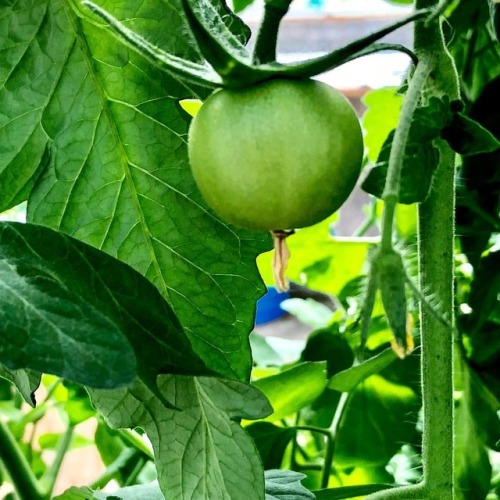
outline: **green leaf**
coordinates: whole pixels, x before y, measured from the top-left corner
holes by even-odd
[[[358,385],[348,400],[338,431],[334,463],[341,468],[356,467],[372,467],[376,465],[386,465],[394,454],[400,449],[402,443],[412,443],[416,438],[415,422],[417,413],[420,407],[419,399],[413,390],[408,387],[391,382],[378,375],[373,375]]]
[[[252,438],[259,452],[263,465],[265,469],[276,469],[280,468],[283,460],[283,456],[287,447],[294,438],[296,434],[295,428],[291,427],[280,427],[268,422],[259,422],[261,421],[245,426],[245,430]]]
[[[57,447],[59,442],[63,435],[62,433],[47,433],[40,436],[38,440],[39,447],[45,450],[55,450]],[[70,449],[82,448],[88,446],[93,445],[93,441],[87,437],[77,434],[72,436],[71,443],[69,446]]]
[[[500,41],[500,5],[498,1],[494,0],[489,0],[490,14],[491,22],[495,36],[497,41]]]
[[[97,426],[94,437],[95,445],[98,451],[102,461],[106,467],[113,463],[120,455],[126,447],[125,445],[119,437],[118,431],[111,429],[99,415]]]
[[[328,388],[343,392],[351,392],[357,385],[370,376],[375,374],[386,367],[394,361],[397,357],[394,351],[390,348],[385,350],[373,357],[336,374],[331,378],[328,384]]]
[[[461,492],[462,498],[486,498],[490,487],[492,466],[489,459],[487,447],[495,446],[500,434],[500,424],[498,416],[499,403],[487,389],[477,375],[462,360],[460,364],[461,372],[461,396],[455,414],[455,473],[457,480],[457,489]]]
[[[19,369],[15,370],[11,370],[0,364],[0,377],[8,380],[16,386],[26,403],[33,407],[36,405],[35,392],[40,385],[41,377],[41,373],[31,370]]]
[[[106,23],[106,28],[123,43],[127,45],[160,70],[164,71],[174,77],[181,77],[185,82],[210,88],[215,88],[222,84],[222,81],[214,71],[202,64],[185,60],[167,52],[159,48],[137,33],[126,26],[108,12],[92,2],[83,0],[81,4],[89,9]]]
[[[398,203],[411,204],[424,201],[427,197],[432,184],[433,175],[439,163],[439,151],[430,140],[424,143],[412,142],[408,143],[405,151],[401,177],[401,182]],[[370,171],[368,175],[362,183],[362,189],[375,196],[381,199],[385,187],[385,183],[387,175],[390,152],[394,133],[391,133],[384,144],[376,164]]]
[[[5,135],[4,144],[8,144],[10,138],[13,148],[17,146],[22,148],[16,156],[12,156],[10,160],[3,155],[0,156],[0,192],[2,195],[0,198],[0,213],[19,204],[26,200],[38,177],[47,166],[50,160],[50,149],[46,143],[47,139],[45,133],[38,126],[28,138],[23,137],[19,138],[10,137],[9,128],[10,124],[2,125],[0,116],[0,140],[3,140]],[[0,89],[0,106],[2,106],[3,89]],[[19,144],[24,138],[25,142],[22,146]],[[16,118],[12,120],[16,122],[20,120]]]
[[[95,406],[105,417],[110,425],[116,428],[141,426],[152,442],[157,462],[159,484],[167,500],[175,500],[179,498],[241,498],[241,492],[255,492],[255,500],[264,499],[264,479],[262,465],[250,438],[235,420],[240,418],[251,419],[262,418],[271,411],[268,401],[255,388],[243,383],[212,378],[162,375],[157,382],[164,399],[171,401],[178,410],[167,409],[161,401],[141,383],[137,383],[129,389],[105,390],[90,390],[91,397]]]
[[[381,491],[392,488],[392,485],[378,484],[366,484],[368,485],[350,486],[336,488],[317,490],[313,491],[316,497],[316,500],[340,500],[344,499],[364,496]]]
[[[452,118],[451,106],[448,98],[431,97],[426,105],[417,108],[413,116],[407,144],[404,156],[399,197],[398,203],[410,204],[420,202],[425,200],[430,189],[434,172],[439,160],[439,151],[433,143],[434,139],[439,138],[443,129],[448,125]],[[381,149],[375,166],[369,173],[362,185],[364,190],[382,199],[388,167],[388,163],[394,135],[392,131],[387,137]]]
[[[48,0],[32,1],[22,0],[18,2],[3,2],[0,6],[0,49],[2,56],[0,63],[0,163],[0,212],[26,199],[43,166],[48,140],[41,124],[42,115],[47,98],[53,91],[72,43],[72,35],[64,31],[64,13],[60,11],[62,2],[51,2],[50,7]],[[59,23],[48,12],[51,8],[59,13]],[[57,50],[51,50],[52,39],[57,39]]]
[[[287,470],[265,470],[265,487],[266,493],[265,500],[302,500],[314,500],[315,496],[300,483],[306,476],[303,474],[298,472]]]
[[[110,493],[99,491],[93,491],[87,487],[72,487],[60,495],[54,498],[54,500],[164,500],[164,497],[157,483],[152,483],[150,484],[143,484],[131,486],[119,489]]]
[[[338,325],[333,324],[332,327],[320,329],[313,332],[308,336],[306,345],[301,355],[302,361],[327,361],[327,379],[351,366],[354,360],[354,354],[345,336],[338,332]]]
[[[68,395],[67,399],[64,403],[63,407],[71,425],[77,425],[87,420],[96,416],[96,411],[92,406],[87,391],[82,386],[65,381],[63,382],[68,391]]]
[[[96,249],[70,237],[41,226],[11,222],[0,224],[0,288],[2,292],[0,315],[0,360],[10,368],[26,368],[54,374],[85,385],[103,388],[117,387],[130,384],[137,374],[155,391],[157,373],[168,371],[177,373],[192,370],[199,373],[206,371],[191,349],[190,344],[175,316],[156,288],[147,280],[128,266]]]
[[[209,0],[181,0],[188,23],[198,45],[199,50],[208,62],[222,78],[224,82],[240,86],[254,80],[256,72],[252,67],[250,54],[245,47],[230,31],[219,14]]]
[[[322,393],[326,386],[326,362],[305,362],[274,375],[259,379],[251,384],[264,393],[269,400],[273,408],[274,412],[265,419],[269,421],[276,421],[289,415],[295,413],[312,402]]]
[[[439,138],[444,127],[446,127],[453,118],[452,108],[456,103],[451,104],[448,97],[438,98],[432,95],[429,99],[426,105],[418,107],[412,117],[412,121],[410,131],[409,142],[416,145]],[[461,106],[460,100],[456,102]]]
[[[381,89],[373,90],[364,95],[362,100],[367,107],[362,120],[363,128],[365,132],[365,136],[364,140],[367,151],[368,159],[372,162],[376,161],[385,142],[390,132],[395,129],[398,123],[401,107],[403,100],[403,96],[397,93],[397,88],[383,88]]]
[[[443,131],[442,136],[449,144],[454,151],[462,155],[471,155],[496,151],[500,147],[500,143],[490,131],[485,128],[479,123],[461,113],[455,113],[451,122]]]
[[[50,91],[39,87],[36,75],[44,69],[36,60],[17,60],[17,71],[24,70],[30,89],[43,95],[43,104],[30,104],[38,113],[32,120],[41,120],[52,145],[52,160],[39,179],[29,198],[28,217],[30,221],[52,227],[90,244],[127,263],[144,275],[158,288],[174,310],[197,352],[213,370],[231,378],[248,379],[251,366],[248,332],[252,329],[255,302],[264,290],[254,262],[257,254],[270,247],[269,235],[237,231],[218,220],[206,207],[196,187],[188,165],[186,142],[188,119],[178,104],[181,99],[206,95],[198,87],[186,86],[150,64],[101,28],[79,17],[78,3],[73,11],[65,0],[23,0],[24,8],[14,12],[11,24],[17,26],[23,19],[34,24],[32,46],[44,45],[44,53],[62,60],[57,73],[52,77]],[[178,36],[187,28],[178,6],[159,0],[146,0],[140,3],[129,0],[120,3],[106,2],[111,14],[164,50],[191,60],[200,60],[192,45],[192,38]],[[12,86],[13,99],[23,100],[23,86]],[[237,25],[231,16],[226,16],[227,21]],[[10,51],[1,47],[10,59]],[[43,3],[44,9],[32,7]]]
[[[500,292],[500,251],[493,251],[488,253],[481,259],[470,286],[469,304],[473,311],[467,317],[468,323],[471,327],[471,333],[475,334],[479,332],[494,310],[499,300],[498,295]]]
[[[234,10],[235,13],[239,13],[245,9],[247,7],[253,3],[253,0],[235,0],[232,2]]]

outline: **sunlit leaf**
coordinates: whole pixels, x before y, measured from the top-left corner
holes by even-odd
[[[362,123],[365,133],[365,137],[364,141],[368,157],[371,162],[375,162],[380,154],[380,151],[390,132],[397,126],[401,107],[403,99],[402,95],[397,93],[397,88],[383,88],[368,92],[363,98],[363,102],[368,107],[364,114]]]
[[[284,371],[275,375],[259,379],[252,384],[265,394],[272,406],[274,411],[266,420],[271,421],[275,421],[294,413],[298,411],[313,401],[322,393],[326,386],[326,363],[322,362],[305,362]]]
[[[379,354],[354,366],[336,374],[330,379],[328,387],[342,392],[349,392],[354,389],[357,385],[370,376],[377,373],[394,361],[397,357],[392,349],[386,349]]]
[[[221,222],[207,209],[197,190],[188,165],[186,142],[189,118],[179,105],[179,100],[205,97],[206,90],[188,87],[151,65],[85,16],[88,12],[78,0],[21,0],[13,4],[0,6],[0,19],[9,21],[1,28],[0,99],[0,199],[9,204],[27,195],[43,154],[50,143],[50,158],[29,196],[28,217],[30,221],[52,227],[92,245],[129,264],[153,282],[174,309],[194,347],[212,369],[232,378],[247,379],[251,365],[248,334],[252,327],[255,302],[264,291],[254,263],[257,254],[269,248],[268,235],[237,231]],[[187,34],[186,24],[179,5],[157,0],[114,2],[104,1],[99,3],[119,19],[163,49],[193,61],[201,61],[192,37]],[[221,3],[214,0],[213,4],[236,37],[244,41],[246,33],[242,23]],[[29,155],[22,152],[29,147]]]

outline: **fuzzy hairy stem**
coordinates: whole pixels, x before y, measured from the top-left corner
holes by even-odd
[[[421,484],[378,493],[368,496],[369,500],[408,499],[412,498],[450,500],[454,499],[454,440],[453,371],[453,331],[421,304],[422,387],[424,420],[423,439],[423,459],[424,479]],[[444,141],[439,141],[440,159],[431,192],[426,200],[419,207],[418,239],[419,243],[419,272],[421,289],[428,289],[440,299],[442,317],[453,319],[453,262],[455,175],[455,155]],[[432,22],[417,22],[415,26],[415,51],[420,61],[429,60],[430,72],[422,93],[423,104],[429,97],[446,95],[451,99],[458,98],[458,80],[453,61],[446,49],[439,19],[435,18]],[[416,0],[416,9],[433,7],[438,4],[437,0]]]
[[[392,249],[392,242],[393,224],[395,216],[395,212],[399,196],[401,175],[405,151],[408,139],[413,115],[418,105],[423,87],[428,77],[432,62],[429,57],[423,57],[419,62],[413,76],[404,101],[398,126],[395,132],[390,154],[389,158],[387,178],[383,194],[384,208],[382,222],[382,236],[381,249],[388,250]]]
[[[291,0],[267,0],[264,5],[264,16],[258,32],[253,54],[253,63],[260,64],[274,62],[276,58],[277,41],[280,24],[283,18],[288,11]]]
[[[423,459],[424,477],[428,498],[454,499],[454,431],[453,370],[453,330],[446,326],[421,305],[422,380],[424,421],[423,440]],[[429,197],[418,208],[418,234],[420,287],[430,289],[439,299],[441,306],[440,313],[453,324],[454,234],[455,196],[455,154],[443,140],[439,144],[440,160]],[[434,65],[424,97],[447,95],[451,99],[458,99],[458,79],[453,61],[446,48],[440,22],[437,18],[433,23],[415,23],[415,49],[418,55],[432,54]],[[417,9],[438,3],[434,0],[417,0]]]

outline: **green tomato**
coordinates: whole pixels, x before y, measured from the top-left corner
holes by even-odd
[[[354,187],[361,169],[363,150],[362,132],[354,110],[341,94],[327,85],[313,80],[272,80],[246,89],[215,91],[206,101],[191,123],[188,144],[189,158],[194,178],[207,204],[224,220],[244,228],[260,230],[294,229],[312,225],[328,217],[342,205]]]

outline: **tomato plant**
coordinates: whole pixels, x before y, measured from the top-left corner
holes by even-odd
[[[190,162],[195,180],[208,204],[225,220],[244,228],[262,230],[292,229],[312,225],[324,219],[340,208],[352,190],[360,173],[363,150],[361,130],[353,108],[341,94],[324,84],[308,80],[273,80],[247,89],[218,91],[209,97],[191,124],[188,141]]]
[[[247,48],[249,29],[221,0],[145,1],[19,0],[0,3],[0,246],[0,496],[33,500],[89,498],[193,499],[336,498],[492,499],[498,497],[498,437],[499,223],[497,102],[499,45],[496,2],[416,0],[413,13],[379,31],[311,60],[282,64],[275,61],[278,29],[289,3],[269,0],[251,53]],[[266,290],[255,260],[264,261],[271,246],[268,232],[236,227],[210,211],[189,166],[188,149],[200,149],[199,171],[214,179],[209,161],[237,176],[244,194],[258,181],[240,182],[251,170],[276,200],[311,216],[310,194],[324,211],[309,219],[270,220],[264,227],[308,224],[334,211],[358,175],[361,147],[359,128],[347,103],[334,91],[310,79],[350,60],[382,50],[396,50],[408,56],[409,68],[400,88],[370,93],[365,100],[369,108],[364,124],[368,152],[363,187],[372,196],[366,219],[351,238],[331,238],[335,215],[289,236],[293,259],[287,277],[308,287],[305,301],[295,297],[284,306],[315,328],[303,342],[254,335],[255,302]],[[85,487],[61,487],[66,456],[87,446],[100,456],[100,469]],[[386,43],[380,39],[407,23],[415,23],[412,48]],[[262,89],[277,89],[286,114],[254,112],[272,108]],[[178,104],[187,98],[206,101],[194,123]],[[239,199],[228,215],[263,216],[269,202],[242,211]],[[62,418],[57,432],[43,432],[43,421],[56,411]],[[248,148],[248,116],[262,138]],[[252,169],[226,162],[243,152]],[[220,114],[214,105],[226,95],[233,103]],[[232,104],[242,96],[252,96],[242,111]],[[313,301],[322,292],[335,310]],[[319,185],[307,186],[314,173],[321,173]],[[192,135],[207,115],[199,141]],[[283,183],[291,174],[297,175],[291,187]],[[221,120],[232,118],[223,135]],[[375,228],[378,236],[366,237],[366,230]],[[285,144],[273,134],[286,132]],[[80,426],[93,421],[90,433]]]

